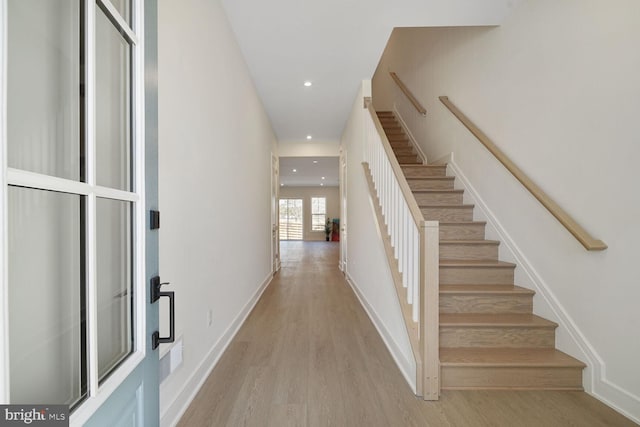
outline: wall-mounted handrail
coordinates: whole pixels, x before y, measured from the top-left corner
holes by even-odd
[[[389,74],[396,84],[409,100],[415,108],[421,115],[426,116],[427,111],[414,96],[411,92],[397,75],[395,72],[390,72]]]
[[[451,102],[447,96],[439,96],[440,100],[463,124],[513,175],[581,244],[589,251],[598,251],[607,249],[607,245],[602,241],[594,238],[548,195],[537,185],[517,166],[513,162],[503,151],[499,149],[491,139],[483,132],[463,113]]]

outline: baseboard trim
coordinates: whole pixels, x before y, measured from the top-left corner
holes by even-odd
[[[229,326],[224,333],[212,347],[191,375],[173,401],[167,406],[167,410],[161,414],[160,425],[164,427],[174,426],[178,423],[214,368],[217,364],[220,358],[231,342],[273,279],[273,273],[269,273]]]
[[[363,294],[357,284],[347,272],[345,276],[347,282],[351,287],[374,326],[378,332],[401,372],[414,394],[416,393],[416,382],[415,367],[412,368],[412,364],[410,360],[406,358],[402,352],[400,347],[395,340],[376,311]]]
[[[448,168],[464,188],[466,193],[473,201],[485,217],[488,223],[495,231],[526,276],[534,286],[536,291],[543,299],[551,311],[556,316],[556,320],[568,334],[575,345],[582,353],[590,370],[585,370],[585,391],[635,422],[640,424],[640,398],[609,381],[606,377],[606,365],[595,349],[581,331],[547,284],[508,233],[455,161],[454,153],[451,153],[435,161],[448,164]],[[615,396],[614,400],[610,396]]]

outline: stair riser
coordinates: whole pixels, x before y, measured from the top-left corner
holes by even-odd
[[[488,326],[486,327],[474,326],[467,327],[463,326],[447,326],[441,325],[440,330],[440,347],[459,348],[470,348],[474,347],[491,348],[550,348],[555,346],[555,332],[554,328],[503,327],[497,326]]]
[[[412,147],[408,146],[406,147],[392,147],[394,152],[396,156],[416,156],[416,154],[412,148]]]
[[[389,141],[392,148],[393,149],[411,149],[411,146],[407,140],[403,140],[405,141]]]
[[[463,194],[458,192],[454,193],[450,193],[446,192],[441,193],[437,192],[438,193],[414,193],[414,197],[419,205],[451,205],[462,204],[463,200]]]
[[[393,138],[394,139],[401,138],[405,138],[407,137],[403,131],[394,129],[390,129],[392,130],[385,130],[385,135],[387,135],[387,139]]]
[[[419,157],[415,155],[410,155],[412,156],[396,156],[398,163],[403,164],[418,164],[422,163],[419,158]]]
[[[441,385],[443,389],[489,389],[556,390],[582,390],[582,369],[565,367],[453,367],[441,366]]]
[[[516,295],[512,294],[506,295],[454,295],[441,293],[439,301],[440,303],[440,313],[475,313],[498,314],[502,313],[507,314],[528,314],[532,313],[532,295]]]
[[[485,244],[440,244],[440,259],[463,260],[498,260],[498,245],[489,243]]]
[[[440,284],[483,284],[512,285],[514,282],[514,268],[488,267],[443,267],[441,266],[439,270],[439,279]]]
[[[412,179],[407,180],[407,181],[411,190],[418,190],[441,189],[453,189],[454,181],[449,179],[432,179],[428,180]]]
[[[468,221],[472,221],[473,213],[473,207],[469,206],[462,206],[458,207],[422,207],[420,208],[426,220],[450,222]]]
[[[393,134],[391,135],[386,135],[388,140],[392,143],[395,142],[400,142],[407,143],[408,145],[409,141],[408,138],[403,134]]]
[[[448,225],[440,224],[440,240],[479,240],[484,239],[485,233],[485,224],[464,224]]]
[[[430,177],[437,176],[446,176],[446,166],[436,167],[431,166],[429,167],[402,167],[405,177],[410,178]]]

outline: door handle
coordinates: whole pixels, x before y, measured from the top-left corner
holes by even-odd
[[[168,282],[160,283],[160,276],[156,276],[151,279],[151,303],[157,302],[160,298],[165,297],[169,298],[169,311],[170,331],[168,337],[161,337],[158,330],[152,333],[152,349],[154,350],[158,348],[159,344],[164,343],[173,343],[175,340],[175,310],[174,291],[161,291],[161,286],[170,284]]]

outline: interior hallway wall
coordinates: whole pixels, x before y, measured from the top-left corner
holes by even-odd
[[[346,214],[347,239],[346,244],[347,251],[345,273],[348,280],[366,311],[379,332],[391,354],[411,388],[415,391],[416,366],[397,294],[379,230],[362,163],[364,159],[364,120],[368,110],[363,108],[364,97],[370,97],[371,91],[370,81],[365,81],[358,93],[341,138],[341,147],[347,159],[346,182],[347,201]]]
[[[640,420],[640,341],[636,333],[640,327],[640,313],[637,302],[640,298],[640,270],[636,268],[640,230],[640,195],[635,162],[640,158],[640,51],[640,3],[634,0],[539,0],[522,2],[500,27],[395,29],[372,82],[376,109],[397,109],[431,161],[453,152],[459,166],[530,263],[558,308],[563,310],[579,336],[572,338],[566,328],[558,329],[557,346],[589,363],[584,387],[593,394]],[[588,252],[510,175],[437,99],[445,94],[489,136],[535,182],[597,238],[604,240],[610,248],[602,252]],[[427,117],[419,116],[396,89],[387,72],[394,70],[428,110]],[[558,319],[538,293],[534,304],[536,312],[551,319]],[[521,265],[516,271],[516,281],[526,281]]]
[[[162,425],[171,425],[186,407],[229,340],[271,277],[271,153],[276,152],[275,137],[219,0],[159,0],[159,194],[161,213],[160,244],[160,271],[163,281],[171,281],[170,289],[176,292],[176,336],[184,342],[183,363],[162,383],[160,401]],[[166,327],[166,311],[162,310],[160,316]]]

